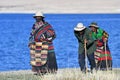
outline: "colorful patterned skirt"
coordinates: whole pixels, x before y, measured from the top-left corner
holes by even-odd
[[[48,42],[44,41],[46,42],[36,42],[31,44],[30,47],[30,57],[31,59],[30,63],[32,66],[32,71],[39,73],[44,73],[57,71],[57,64],[55,55],[54,50],[54,46],[53,48],[52,42]]]
[[[104,70],[108,70],[106,69],[112,70],[112,59],[111,54],[107,43],[105,48],[104,42],[98,41],[97,48],[95,52],[95,57],[96,65],[97,69]]]

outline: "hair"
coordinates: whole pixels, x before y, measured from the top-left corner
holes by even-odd
[[[44,17],[42,17],[42,21],[45,22]]]
[[[42,22],[44,23],[45,22],[44,18],[45,17],[39,16],[42,17]],[[33,17],[36,18],[36,17],[37,16]]]

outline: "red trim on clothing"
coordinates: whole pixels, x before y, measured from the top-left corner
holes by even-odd
[[[48,31],[50,35],[54,35],[54,31],[52,30],[48,30]]]
[[[102,42],[99,40],[97,40],[97,46],[103,46],[103,42]]]
[[[39,36],[40,35],[45,31],[50,28],[52,27],[49,25],[44,28],[42,29],[44,30],[39,31],[36,36],[35,39],[35,40],[39,41],[37,40]]]
[[[112,58],[107,56],[107,59],[106,57],[98,58],[96,59],[100,61],[108,59],[106,60],[112,60]]]
[[[55,49],[54,48],[53,46],[49,46],[48,49],[49,50]]]
[[[105,51],[96,50],[96,52],[99,52],[101,54],[105,54]],[[110,51],[106,51],[106,54],[110,54]]]

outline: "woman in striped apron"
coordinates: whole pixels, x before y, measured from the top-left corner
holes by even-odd
[[[108,33],[107,33],[103,30],[99,28],[96,22],[92,22],[89,27],[90,27],[90,28],[92,31],[92,36],[93,38],[96,42],[96,48],[97,48],[95,52],[95,57],[97,69],[104,70],[112,70],[112,59],[108,44],[108,37],[109,37]]]
[[[55,32],[50,24],[44,21],[44,14],[43,16],[42,12],[38,11],[33,17],[37,20],[36,21],[33,25],[29,40],[30,56],[30,63],[32,67],[32,71],[36,72],[38,74],[44,74],[48,72],[53,73],[55,73],[56,72],[58,68],[57,65],[56,58],[54,50],[53,41],[55,38],[56,37]]]

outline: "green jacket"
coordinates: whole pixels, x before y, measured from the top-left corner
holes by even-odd
[[[79,45],[78,52],[80,54],[84,53],[85,52],[84,49],[85,51],[84,46],[84,40],[87,39],[87,41],[88,41],[86,46],[87,50],[87,54],[91,54],[94,53],[95,49],[96,51],[96,44],[92,37],[92,32],[87,28],[82,32],[84,32],[83,35],[80,35],[79,31],[74,31],[74,33],[76,37],[78,40]]]
[[[97,34],[96,32],[92,32],[92,38],[95,40],[100,40],[104,37],[108,38],[109,34],[108,36],[108,33],[103,30],[99,28],[97,30]]]

